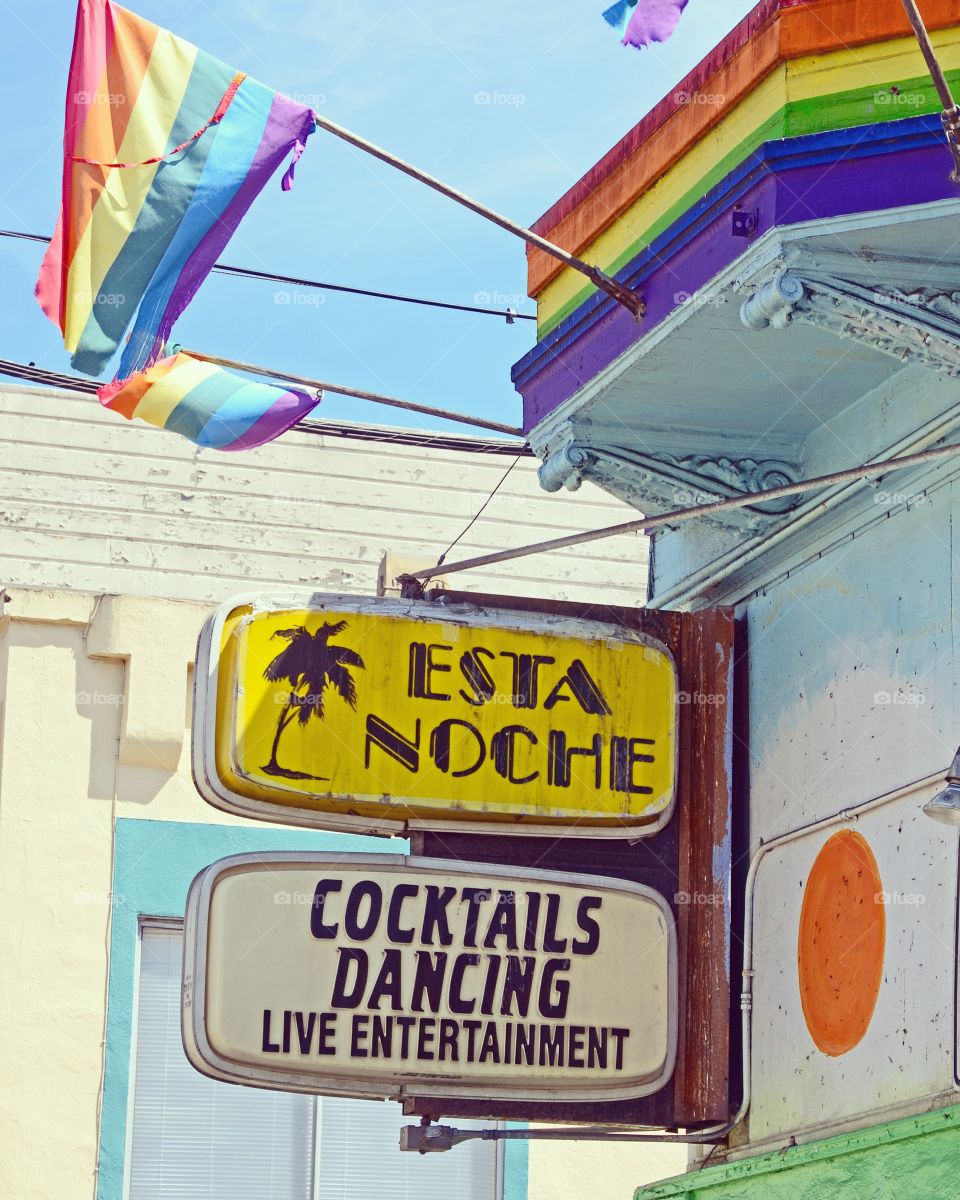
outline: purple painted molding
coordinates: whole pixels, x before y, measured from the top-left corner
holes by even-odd
[[[960,192],[949,180],[949,157],[942,143],[891,152],[890,142],[881,150],[858,143],[860,153],[826,162],[794,166],[766,161],[763,175],[743,192],[731,198],[714,218],[671,256],[655,258],[631,277],[632,265],[617,275],[642,289],[648,312],[639,323],[621,306],[584,304],[536,349],[517,364],[514,381],[523,398],[525,432],[533,428],[642,336],[646,335],[682,303],[681,294],[693,294],[744,253],[744,241],[732,236],[730,214],[735,202],[744,209],[759,209],[761,232],[778,226],[958,197]]]

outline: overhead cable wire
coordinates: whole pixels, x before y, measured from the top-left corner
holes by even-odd
[[[216,356],[185,348],[183,352],[194,358],[227,368],[262,377],[292,383],[321,392],[328,392],[365,400],[386,406],[414,412],[515,436],[523,437],[523,431],[519,427],[465,414],[424,405],[379,393],[348,387],[294,374],[274,370],[236,360]]]
[[[442,301],[321,281],[250,268],[217,263],[212,269],[215,273],[256,280],[284,284],[295,287],[348,294],[446,310],[495,316],[505,320],[507,324],[512,324],[519,320],[536,321],[536,315],[521,313],[509,306],[504,309]],[[0,237],[45,244],[51,242],[49,237],[18,231],[0,229]]]
[[[327,391],[388,406],[416,412],[521,438],[523,433],[520,428],[437,408],[417,404],[394,397],[261,368],[253,365],[215,357],[191,350],[186,352],[194,358],[268,378],[296,383],[319,392]],[[32,364],[22,364],[9,360],[0,359],[0,373],[34,382],[95,394],[104,385],[101,381],[91,380],[51,371]],[[490,442],[505,452],[527,454],[526,444],[522,442]],[[293,427],[308,432],[313,432],[311,425],[317,423],[306,420]]]
[[[437,566],[441,566],[450,552],[462,539],[469,531],[480,517],[527,450],[525,446],[510,464],[476,513],[461,532],[439,557],[437,561]]]

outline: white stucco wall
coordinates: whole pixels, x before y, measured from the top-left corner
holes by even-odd
[[[0,582],[216,602],[242,589],[298,584],[325,591],[375,594],[378,566],[386,550],[433,563],[465,529],[515,458],[481,451],[487,439],[460,439],[475,451],[389,442],[390,430],[380,429],[383,441],[292,432],[266,446],[238,454],[200,449],[185,439],[105,411],[94,397],[74,392],[0,385]],[[462,589],[636,605],[646,599],[646,538],[625,535],[590,545],[451,577],[451,586]],[[525,456],[519,462],[449,560],[635,519],[636,511],[588,484],[575,494],[542,492],[536,477],[537,460]]]

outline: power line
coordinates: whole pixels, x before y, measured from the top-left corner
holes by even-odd
[[[397,430],[380,433],[372,440],[402,442],[406,444],[429,445],[480,452],[529,456],[533,453],[524,442],[514,440],[467,438],[452,434]],[[521,429],[438,409],[421,406],[386,396],[271,372],[244,364],[235,365],[252,373],[300,383],[319,391],[326,390],[370,401],[404,408],[514,435],[521,435]],[[31,364],[0,359],[0,374],[44,385],[95,395],[103,382],[57,372]],[[322,434],[344,430],[342,436],[365,438],[364,426],[321,420],[304,420],[294,427],[300,432]],[[190,351],[195,357],[218,363],[228,363],[232,360],[219,360]]]
[[[438,558],[437,567],[441,566],[450,552],[462,539],[469,531],[480,517],[525,453],[529,453],[529,447],[525,446],[520,451],[491,491],[481,506],[462,531]]]
[[[290,286],[349,294],[447,310],[496,316],[511,324],[519,320],[536,321],[535,315],[518,312],[510,307],[502,309],[448,302],[338,284],[217,263],[211,270],[216,273],[262,281],[286,284]],[[51,242],[49,237],[18,231],[0,230],[0,236],[20,240],[45,244]]]
[[[420,404],[380,393],[345,386],[290,373],[282,372],[237,360],[211,355],[193,349],[184,349],[184,353],[194,358],[233,370],[291,383],[323,393],[329,392],[456,422],[515,436],[523,437],[523,430],[519,427],[461,413]]]

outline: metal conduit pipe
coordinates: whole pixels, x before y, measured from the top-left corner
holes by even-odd
[[[721,582],[737,568],[749,562],[784,540],[848,498],[857,489],[857,481],[840,487],[835,493],[813,504],[772,534],[761,534],[751,544],[736,547],[647,603],[646,607],[653,609],[667,608],[674,604],[687,602]],[[890,449],[890,456],[894,459],[905,451],[917,446],[922,448],[935,443],[952,432],[960,410],[960,405],[928,423],[908,438],[903,438]],[[890,470],[897,469],[893,463]]]
[[[853,822],[867,812],[929,786],[939,784],[948,771],[948,767],[796,828],[760,844],[752,856],[745,884],[741,1010],[743,1095],[737,1112],[727,1124],[683,1133],[623,1130],[592,1126],[533,1129],[494,1129],[466,1130],[451,1126],[427,1123],[401,1129],[401,1149],[423,1153],[444,1151],[469,1140],[572,1140],[716,1144],[741,1123],[749,1109],[751,1100],[752,1046],[753,948],[754,926],[753,910],[757,876],[763,859],[772,851],[808,835],[842,824]]]
[[[398,578],[408,589],[435,577],[537,554],[584,544],[627,533],[648,533],[675,524],[795,495],[821,490],[828,487],[882,477],[896,470],[911,468],[960,455],[960,444],[928,448],[914,454],[874,461],[863,465],[792,483],[709,503],[582,533],[574,534],[464,560],[414,571]],[[760,548],[770,544],[774,538],[759,543]],[[409,599],[415,595],[412,590],[404,593]]]

